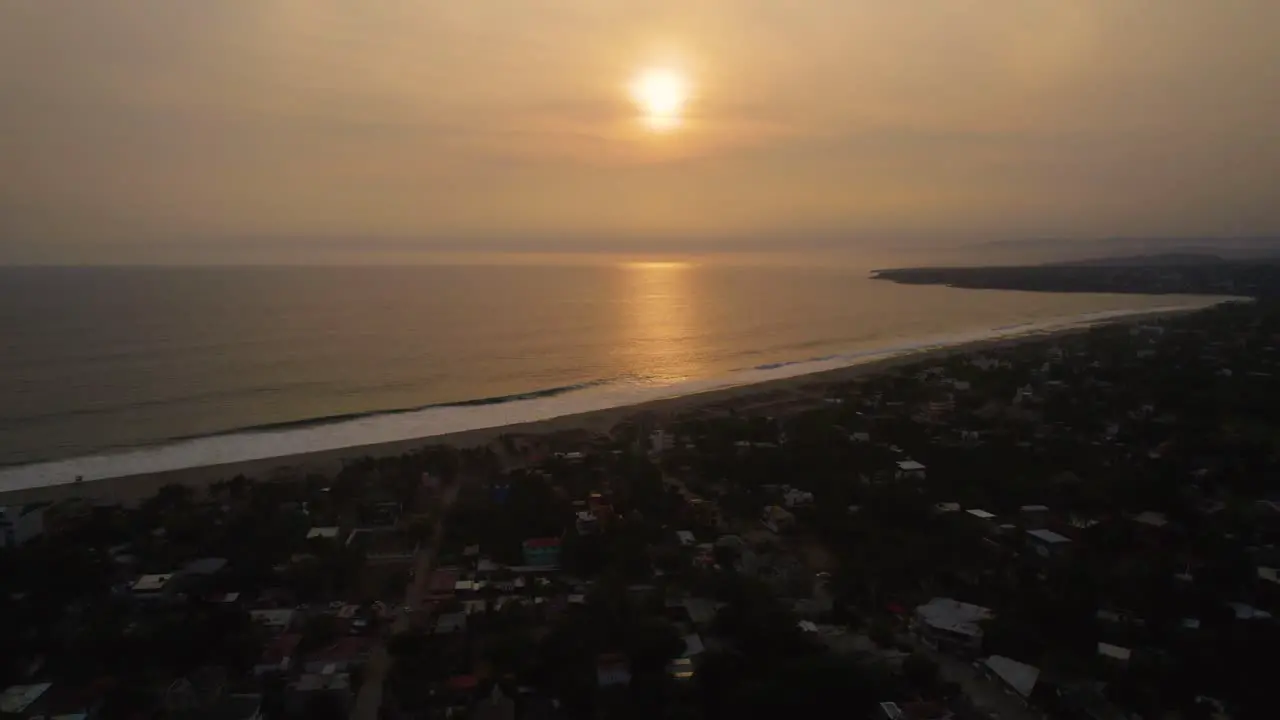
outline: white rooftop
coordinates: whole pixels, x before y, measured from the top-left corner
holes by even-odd
[[[992,656],[984,660],[984,665],[1018,693],[1025,698],[1031,695],[1038,680],[1040,670],[1036,667],[1002,656]]]
[[[1037,530],[1029,530],[1027,534],[1049,544],[1059,544],[1071,542],[1071,539],[1050,530],[1039,529]]]
[[[696,541],[696,539],[692,532],[685,530],[676,531],[677,537],[682,545],[693,545]]]
[[[0,696],[0,713],[9,714],[19,714],[23,712],[46,692],[51,686],[51,682],[27,685],[17,685],[7,688]]]
[[[163,574],[158,574],[144,575],[137,580],[132,587],[132,590],[136,592],[156,592],[162,590],[167,583],[174,577],[174,573],[167,573]]]
[[[1122,661],[1128,661],[1131,655],[1130,649],[1106,643],[1099,642],[1097,646],[1097,652],[1101,655]]]
[[[1049,510],[1048,506],[1040,504],[1034,504],[1032,505],[1025,505],[1020,508],[1021,511],[1026,512],[1044,512]]]
[[[292,609],[263,609],[261,610],[251,610],[249,614],[254,622],[273,627],[287,627],[292,621],[295,611]]]
[[[1280,573],[1274,568],[1260,566],[1256,568],[1258,578],[1267,581],[1274,583],[1280,583]]]
[[[701,637],[698,634],[695,633],[684,636],[685,650],[682,657],[688,658],[696,656],[701,654],[705,651],[705,647]]]
[[[339,527],[335,526],[331,527],[314,527],[309,530],[307,534],[307,539],[322,538],[331,539],[337,537],[340,531]]]
[[[1256,619],[1268,619],[1272,617],[1270,613],[1242,602],[1232,602],[1227,604],[1233,611],[1237,619],[1245,620]]]
[[[978,623],[994,617],[994,613],[988,608],[961,602],[948,598],[933,598],[927,603],[916,608],[916,614],[924,622],[932,627],[975,637],[982,635],[982,630]]]
[[[910,472],[924,470],[926,469],[924,465],[912,459],[897,461],[897,466],[901,471]]]
[[[1155,527],[1163,527],[1168,521],[1163,513],[1151,511],[1144,511],[1133,518],[1134,521]]]
[[[989,512],[981,509],[968,509],[967,513],[981,519],[991,519],[996,517],[995,514]]]

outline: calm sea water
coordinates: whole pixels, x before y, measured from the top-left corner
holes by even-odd
[[[329,419],[328,426],[359,428],[359,441],[379,441],[377,426],[357,421],[372,414],[533,393],[520,407],[555,397],[557,411],[683,392],[700,382],[786,363],[836,361],[880,348],[903,348],[926,338],[973,336],[1127,309],[1166,307],[1179,301],[1165,297],[1034,294],[901,286],[869,279],[867,269],[726,266],[643,263],[606,266],[347,268],[65,269],[0,269],[0,465],[20,465],[247,430],[258,437]],[[502,404],[496,402],[433,409],[435,421]]]

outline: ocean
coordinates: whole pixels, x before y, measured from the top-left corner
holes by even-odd
[[[869,268],[741,266],[706,263],[638,262],[580,265],[255,268],[0,268],[0,490],[224,462],[403,439],[533,420],[844,366],[922,348],[1064,327],[1144,310],[1204,303],[1194,298],[1003,292],[900,285],[869,279]]]

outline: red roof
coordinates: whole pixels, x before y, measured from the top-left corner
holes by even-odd
[[[433,572],[428,576],[427,585],[428,590],[432,592],[453,592],[459,575],[455,572],[439,570]]]
[[[523,546],[526,548],[536,548],[559,547],[561,543],[560,538],[532,538],[524,541]]]
[[[452,689],[459,690],[471,690],[478,686],[479,680],[477,676],[473,675],[459,675],[450,678],[447,682]]]
[[[286,634],[278,637],[265,647],[259,663],[266,665],[278,665],[286,659],[293,656],[302,638],[301,634]]]

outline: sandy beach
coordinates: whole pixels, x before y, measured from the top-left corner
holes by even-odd
[[[343,460],[366,456],[379,457],[402,454],[429,445],[443,444],[458,447],[478,447],[489,443],[506,434],[542,435],[571,430],[605,433],[627,419],[643,415],[656,417],[659,421],[702,408],[731,403],[737,406],[749,404],[755,395],[774,405],[780,395],[784,400],[821,402],[825,388],[908,365],[931,362],[944,357],[1048,340],[1078,333],[1103,325],[1130,324],[1197,311],[1232,298],[1204,299],[1204,304],[1140,312],[1085,325],[914,351],[833,369],[639,403],[521,423],[373,444],[348,446],[335,449],[129,475],[0,491],[0,504],[18,504],[80,497],[102,502],[134,503],[169,484],[203,486],[239,475],[261,480],[312,473],[332,475],[341,468]]]

